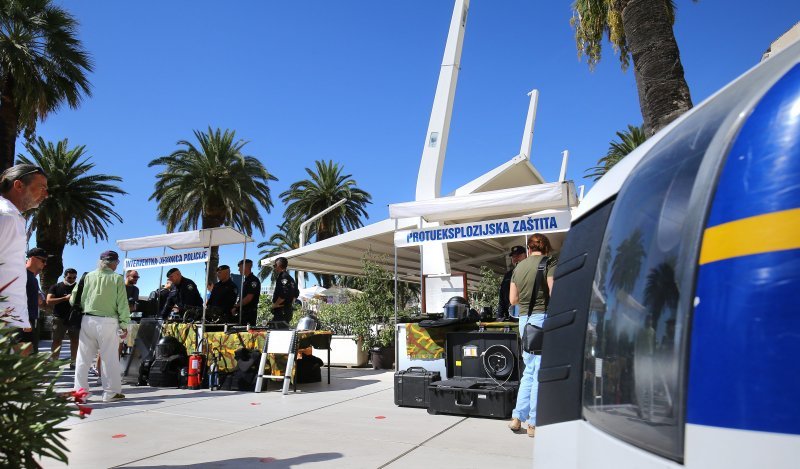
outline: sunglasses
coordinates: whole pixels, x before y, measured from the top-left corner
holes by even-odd
[[[18,180],[24,177],[32,174],[37,173],[44,175],[47,175],[41,167],[36,167],[36,168],[30,171],[24,173],[19,176],[14,180]]]

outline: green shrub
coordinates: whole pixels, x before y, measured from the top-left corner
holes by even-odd
[[[7,327],[4,323],[0,328],[0,427],[2,431],[0,438],[0,467],[40,467],[31,455],[46,456],[68,464],[64,433],[69,429],[56,427],[66,420],[76,410],[67,397],[56,392],[55,384],[60,374],[59,368],[65,361],[47,361],[47,354],[33,354],[25,356],[15,352],[12,337],[16,329]],[[91,411],[85,407],[81,407],[81,415]]]

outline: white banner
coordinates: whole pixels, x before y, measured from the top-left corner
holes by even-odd
[[[203,249],[160,256],[133,258],[128,258],[124,259],[124,270],[136,269],[136,270],[159,267],[170,265],[175,265],[204,262],[208,261],[210,256],[210,249]]]
[[[428,242],[453,242],[502,237],[529,235],[537,233],[559,232],[568,230],[571,222],[571,213],[567,210],[553,211],[523,217],[484,221],[453,225],[396,231],[394,235],[394,242],[396,247],[404,247],[418,245]]]

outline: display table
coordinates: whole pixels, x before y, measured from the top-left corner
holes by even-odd
[[[464,323],[432,328],[426,328],[417,323],[412,323],[406,324],[405,330],[406,334],[406,353],[409,358],[414,359],[439,359],[444,358],[445,348],[445,342],[447,333],[453,332],[477,330],[508,331],[518,331],[518,323],[514,322],[482,322],[480,323]]]
[[[162,326],[162,335],[175,337],[186,347],[187,353],[192,354],[197,350],[198,341],[202,340],[204,344],[202,348],[206,357],[206,363],[210,363],[212,353],[217,354],[219,370],[221,372],[231,372],[236,366],[235,351],[243,347],[262,351],[269,331],[263,330],[249,330],[245,332],[205,332],[202,338],[198,337],[198,324],[169,323]],[[294,352],[300,349],[311,347],[330,351],[331,331],[298,331],[297,336],[297,343]],[[269,369],[278,372],[285,367],[287,357],[270,354],[268,364]],[[330,366],[328,366],[328,383],[330,383]]]

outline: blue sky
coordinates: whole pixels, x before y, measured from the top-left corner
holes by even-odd
[[[453,4],[451,0],[366,1],[297,1],[219,1],[61,2],[80,22],[80,38],[94,59],[93,94],[78,110],[63,109],[39,125],[37,134],[48,140],[69,139],[72,145],[83,144],[100,172],[122,176],[128,195],[114,199],[124,221],[109,227],[109,241],[66,247],[64,263],[81,271],[93,268],[98,254],[119,239],[163,233],[151,196],[157,168],[147,168],[148,161],[176,150],[178,139],[193,139],[193,130],[215,127],[235,129],[238,137],[249,141],[245,152],[259,158],[279,180],[271,184],[274,208],[264,215],[268,232],[255,235],[257,243],[269,237],[282,221],[283,205],[277,196],[319,159],[337,160],[373,198],[366,224],[388,216],[387,204],[413,200],[418,166]],[[610,46],[604,47],[603,60],[593,73],[576,55],[569,2],[472,0],[469,15],[443,179],[444,194],[518,154],[530,89],[541,90],[531,160],[547,180],[557,179],[563,150],[570,150],[568,177],[580,184],[592,185],[581,176],[605,153],[616,131],[642,122],[632,72],[622,72]],[[678,0],[676,35],[694,104],[755,65],[771,42],[800,19],[796,1],[703,0],[698,3]],[[157,286],[158,269],[141,270],[140,288],[144,294]],[[234,264],[242,249],[224,248],[221,262]],[[181,270],[199,282],[203,276],[199,263]],[[138,251],[131,256],[148,255],[153,251]]]

